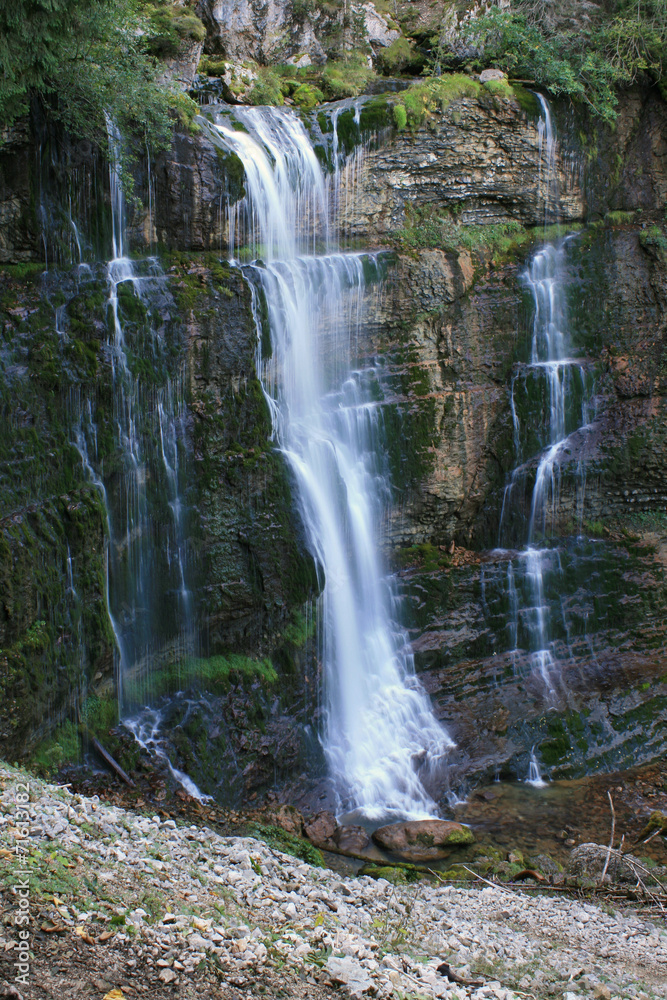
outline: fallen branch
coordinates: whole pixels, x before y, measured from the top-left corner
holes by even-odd
[[[93,748],[117,776],[130,787],[135,787],[135,783],[101,744],[96,738],[91,738],[90,743]]]
[[[611,855],[613,848],[615,829],[615,812],[612,797],[610,791],[607,789],[607,795],[609,800],[612,817],[611,828],[611,834],[609,846],[606,859],[600,879],[600,885],[602,885],[606,876]]]
[[[529,878],[539,882],[546,882],[545,876],[535,870],[525,869],[515,875],[512,881],[518,882]]]
[[[459,866],[479,880],[494,888],[495,888],[513,895],[512,891],[497,883],[491,882],[461,863]],[[429,872],[436,877],[436,879],[442,883],[447,884],[448,880],[442,878],[438,872],[428,869]]]

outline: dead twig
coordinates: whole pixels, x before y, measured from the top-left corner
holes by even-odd
[[[611,825],[611,833],[609,846],[602,873],[600,879],[600,885],[602,885],[606,876],[611,855],[613,850],[613,846],[615,831],[615,812],[612,797],[610,791],[607,789],[607,795],[609,800],[612,818]]]
[[[512,890],[508,889],[504,886],[486,879],[466,866],[462,864],[459,866],[479,880],[494,888],[498,889],[512,895],[514,894]],[[440,882],[447,884],[447,880],[441,877],[438,872],[428,869]]]

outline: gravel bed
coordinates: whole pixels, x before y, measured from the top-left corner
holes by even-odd
[[[124,952],[123,982],[104,983],[128,996],[145,992],[147,982],[159,984],[165,996],[189,996],[193,978],[205,973],[224,988],[234,986],[242,997],[279,995],[275,983],[292,978],[316,991],[334,986],[355,996],[449,998],[575,997],[622,998],[667,997],[667,929],[635,913],[560,897],[505,891],[497,888],[465,889],[426,884],[399,886],[366,877],[349,878],[309,865],[253,839],[223,837],[209,829],[126,810],[47,784],[7,765],[0,765],[0,859],[5,907],[0,935],[0,955],[6,984],[13,982],[12,963],[18,955],[20,899],[17,871],[22,864],[30,873],[30,932],[33,951],[45,939],[75,941],[79,960],[90,950],[91,966],[99,966],[99,957]],[[437,968],[446,962],[459,977],[482,985],[453,983]],[[30,804],[19,801],[25,783],[30,783]]]

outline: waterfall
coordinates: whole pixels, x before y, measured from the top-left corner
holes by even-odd
[[[528,777],[526,779],[526,783],[536,788],[543,788],[547,786],[547,782],[543,779],[538,761],[533,747],[530,754]]]
[[[105,512],[107,544],[107,607],[116,647],[116,676],[120,718],[151,697],[152,678],[162,665],[158,657],[166,646],[174,661],[194,652],[193,600],[188,584],[188,565],[182,471],[179,467],[179,451],[185,447],[185,405],[183,377],[168,370],[161,314],[167,314],[171,302],[166,283],[155,258],[135,261],[126,256],[125,207],[121,171],[121,138],[113,122],[108,120],[112,255],[106,266],[108,333],[106,352],[112,375],[111,401],[76,392],[70,400],[74,441],[87,479],[97,490]]]
[[[518,365],[511,381],[510,402],[517,464],[504,493],[500,523],[500,544],[515,541],[517,526],[524,525],[523,547],[507,561],[506,590],[509,601],[509,628],[515,664],[527,648],[530,667],[541,679],[548,702],[555,700],[560,680],[546,593],[547,577],[561,572],[559,553],[550,540],[558,524],[562,458],[569,449],[572,436],[587,426],[590,418],[590,391],[585,366],[575,357],[567,315],[566,248],[571,236],[545,243],[534,256],[522,279],[532,296],[533,314],[529,361]],[[556,162],[556,138],[549,106],[543,95],[537,95],[543,112],[538,127],[540,148],[540,187],[545,204],[545,223],[558,211],[558,192]],[[542,401],[539,412],[530,414],[531,425],[522,428],[517,400],[519,393]],[[523,485],[535,469],[528,511],[523,508]],[[539,450],[525,457],[521,452],[522,430]]]
[[[254,292],[261,350],[261,296],[266,304],[271,337],[271,355],[258,358],[262,380],[272,416],[274,439],[293,471],[300,509],[312,552],[319,565],[323,588],[318,604],[319,650],[325,677],[327,714],[323,742],[341,813],[375,821],[391,817],[424,817],[436,812],[431,783],[453,744],[432,713],[428,698],[414,675],[413,657],[406,634],[394,620],[395,593],[380,554],[380,530],[391,489],[383,455],[382,407],[377,403],[377,377],[372,365],[360,364],[358,346],[368,301],[379,292],[381,262],[375,254],[339,252],[335,240],[336,199],[343,159],[336,150],[333,175],[326,179],[300,118],[292,111],[270,108],[234,110],[244,130],[235,130],[221,111],[208,129],[214,142],[241,158],[246,174],[246,198],[234,208],[230,222],[231,257],[246,249],[262,258],[243,267]]]

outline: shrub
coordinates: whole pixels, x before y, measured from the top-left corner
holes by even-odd
[[[400,131],[405,129],[407,122],[407,113],[405,107],[402,105],[395,105],[393,109],[393,115],[396,128]]]

